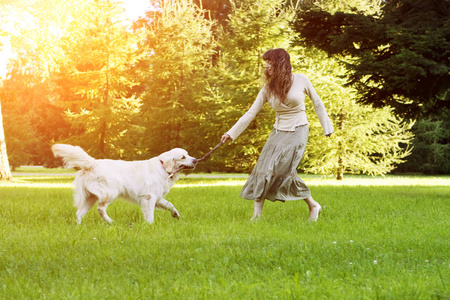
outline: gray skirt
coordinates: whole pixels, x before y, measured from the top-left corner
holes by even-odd
[[[255,167],[246,182],[241,192],[240,196],[245,199],[258,201],[265,199],[272,201],[282,201],[306,199],[311,195],[310,190],[302,180],[298,177],[297,170],[298,165],[305,151],[308,139],[309,129],[308,125],[297,126],[294,132],[280,131],[273,129],[268,138]]]

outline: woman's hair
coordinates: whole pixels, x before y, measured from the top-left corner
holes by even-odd
[[[266,61],[270,61],[271,65],[272,74],[270,76],[267,70],[264,71],[263,81],[264,81],[269,96],[273,96],[283,103],[284,103],[287,94],[292,85],[292,69],[290,61],[290,57],[286,50],[279,48],[277,49],[270,49],[263,54],[263,59]]]

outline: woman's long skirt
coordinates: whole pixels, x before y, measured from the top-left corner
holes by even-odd
[[[297,126],[294,132],[280,131],[273,129],[262,151],[257,163],[245,184],[241,192],[240,196],[245,199],[257,201],[267,199],[271,201],[283,201],[305,199],[311,195],[309,189],[303,181],[298,177],[297,168],[304,153],[307,144],[309,131],[308,125]]]

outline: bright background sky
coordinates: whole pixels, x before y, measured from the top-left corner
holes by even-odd
[[[144,15],[145,11],[151,6],[150,4],[150,0],[118,0],[118,2],[122,2],[124,9],[125,7],[126,13],[127,15],[130,20],[135,20],[140,16]]]
[[[133,21],[144,15],[145,11],[147,11],[151,7],[150,0],[115,0],[120,3],[121,3],[125,9],[125,13],[127,17],[130,21]],[[0,51],[0,80],[6,78],[6,74],[7,60],[12,56],[10,47],[8,39],[0,37],[3,47]]]

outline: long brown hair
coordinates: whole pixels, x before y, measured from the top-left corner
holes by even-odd
[[[284,103],[287,94],[292,85],[292,69],[289,55],[286,50],[280,48],[275,49],[270,49],[263,54],[263,59],[266,61],[270,61],[271,65],[272,75],[270,75],[266,69],[264,72],[263,80],[266,86],[267,91],[269,96],[275,96],[280,102]]]

